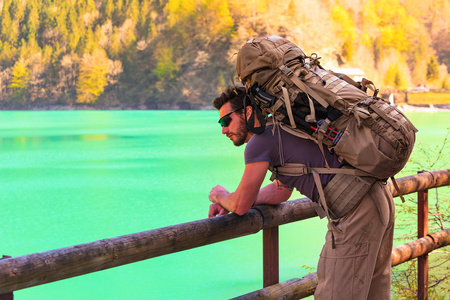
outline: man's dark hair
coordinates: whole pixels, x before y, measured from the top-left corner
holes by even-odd
[[[239,87],[229,86],[220,96],[214,99],[212,103],[213,107],[219,110],[225,103],[230,102],[232,110],[235,110],[240,108],[243,107],[243,102],[246,95],[246,91],[245,87]],[[247,98],[246,100],[246,106],[250,105]]]

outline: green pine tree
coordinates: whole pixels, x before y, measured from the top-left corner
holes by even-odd
[[[39,12],[37,0],[32,0],[27,3],[27,5],[25,14],[26,16],[26,24],[24,32],[24,36],[26,40],[35,39],[37,38],[38,29],[40,26]]]
[[[111,57],[113,59],[117,59],[119,56],[121,49],[122,46],[121,43],[118,29],[115,25],[113,28],[113,31],[110,38],[110,43],[108,49],[108,53],[110,58]]]
[[[94,33],[91,27],[88,27],[86,31],[86,34],[84,38],[84,53],[93,53],[98,47],[97,43],[96,42]]]
[[[432,56],[427,66],[427,79],[430,80],[435,80],[439,78],[439,65],[437,61],[435,56]]]
[[[103,24],[104,23],[108,20],[112,20],[113,14],[115,8],[114,5],[113,0],[104,0],[101,5],[100,7],[100,11]]]
[[[72,8],[69,8],[66,20],[67,27],[68,33],[68,39],[67,37],[69,49],[71,51],[76,51],[77,48],[79,43],[82,36],[82,33],[81,28],[84,28],[83,24],[80,29],[80,24],[78,18],[77,13],[74,7],[70,7]]]
[[[130,18],[133,22],[133,24],[137,24],[139,19],[139,9],[140,11],[139,4],[139,0],[130,0],[127,6],[125,16],[126,14],[126,18]]]
[[[2,46],[0,53],[0,64],[4,69],[8,68],[12,66],[14,62],[14,58],[16,50],[15,48],[11,47],[11,46],[8,41],[5,41]]]
[[[149,33],[148,28],[149,30],[149,25],[147,24],[151,23],[151,19],[149,15],[150,9],[150,4],[149,0],[143,0],[141,3],[139,10],[139,14],[138,19],[136,26],[136,30],[139,37],[140,38],[144,37],[144,38],[148,36]]]
[[[10,0],[5,0],[3,3],[3,7],[0,16],[0,27],[1,25],[0,36],[2,41],[6,41],[11,45],[15,45],[16,39],[16,38],[13,34],[13,29],[12,31],[13,24],[11,19],[10,10],[10,4],[11,4]]]

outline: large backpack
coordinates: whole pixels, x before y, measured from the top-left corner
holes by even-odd
[[[412,151],[417,130],[409,120],[396,108],[377,96],[378,92],[370,81],[363,79],[361,83],[355,82],[346,76],[327,71],[321,66],[317,55],[306,56],[304,52],[292,42],[276,36],[251,39],[240,50],[237,57],[236,68],[237,76],[246,87],[256,115],[263,127],[268,117],[272,117],[274,122],[283,129],[297,136],[314,140],[323,151],[323,144],[337,154],[341,162],[356,169],[346,171],[323,168],[313,173],[335,173],[350,174],[385,180],[399,172],[405,165]],[[281,166],[285,174],[293,174],[303,167],[293,165],[290,170],[285,166]],[[373,91],[372,97],[366,93],[368,87]]]

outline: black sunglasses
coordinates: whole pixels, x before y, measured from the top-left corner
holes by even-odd
[[[232,120],[233,119],[229,116],[233,113],[242,109],[244,108],[242,106],[241,108],[234,110],[220,118],[218,122],[222,127],[228,127],[230,124]]]

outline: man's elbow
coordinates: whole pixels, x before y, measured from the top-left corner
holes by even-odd
[[[251,206],[239,204],[235,204],[237,205],[234,205],[233,210],[234,213],[239,215],[240,216],[244,215],[246,213],[250,210]]]
[[[240,216],[242,216],[250,210],[239,209],[237,210],[235,210],[234,213]]]

